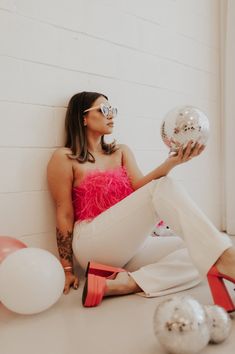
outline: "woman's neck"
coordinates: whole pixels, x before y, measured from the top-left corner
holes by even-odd
[[[88,138],[88,150],[92,153],[99,153],[103,151],[101,144],[101,139],[100,137],[98,138]]]

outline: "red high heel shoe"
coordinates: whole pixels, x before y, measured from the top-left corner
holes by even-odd
[[[103,298],[106,286],[106,278],[94,275],[95,274],[88,274],[84,287],[82,297],[82,302],[84,307],[91,307],[98,306],[101,302]]]
[[[114,267],[98,263],[94,262],[88,262],[88,266],[87,267],[85,276],[86,276],[87,278],[88,274],[92,274],[103,277],[108,278],[108,277],[110,278],[114,277],[117,273],[121,272],[126,271],[125,269],[121,268]]]
[[[210,288],[213,298],[215,304],[220,306],[224,308],[227,312],[231,312],[235,311],[235,305],[234,305],[227,289],[224,283],[224,279],[225,279],[235,284],[235,279],[232,278],[224,274],[222,274],[217,270],[216,266],[213,266],[209,271],[207,274],[207,277]]]

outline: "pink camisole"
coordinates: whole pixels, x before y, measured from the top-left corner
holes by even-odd
[[[104,171],[100,170],[94,170],[89,172],[79,186],[73,187],[72,194],[75,218],[75,221],[90,220],[126,197],[134,191],[129,180],[126,169],[122,166],[116,168]]]

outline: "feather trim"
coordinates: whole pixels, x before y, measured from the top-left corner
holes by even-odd
[[[103,171],[99,170],[94,170],[88,173],[85,178],[78,187],[73,187],[73,202],[75,214],[75,219],[80,221],[94,218],[95,217],[115,204],[120,201],[133,192],[133,190],[125,168],[121,166],[115,169]]]

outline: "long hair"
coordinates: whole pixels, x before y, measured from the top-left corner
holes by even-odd
[[[86,133],[86,129],[84,125],[83,112],[87,109],[91,108],[92,104],[100,97],[102,96],[108,100],[107,96],[103,94],[95,92],[83,92],[73,95],[69,102],[65,119],[65,124],[66,138],[65,147],[70,148],[72,153],[67,156],[72,159],[76,159],[80,163],[84,163],[87,161],[94,163],[95,159],[94,157],[88,149],[88,145]],[[101,145],[102,149],[105,154],[111,154],[117,149],[115,140],[109,144],[104,142],[104,135],[101,138]]]

